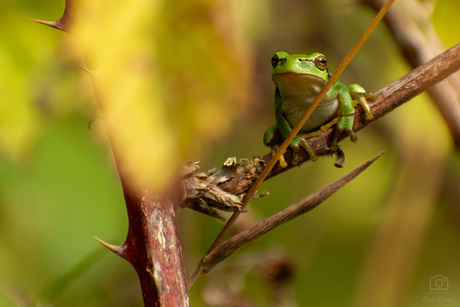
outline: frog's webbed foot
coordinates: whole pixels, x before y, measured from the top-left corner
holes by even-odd
[[[281,167],[286,168],[288,165],[284,157],[285,152],[283,153],[282,153],[278,159],[279,163]],[[279,145],[276,145],[271,148],[271,154],[273,158],[276,152],[279,148]]]
[[[308,134],[306,137],[298,136],[294,139],[295,144],[290,146],[293,150],[293,154],[292,165],[297,165],[299,162],[299,155],[300,147],[304,148],[307,152],[309,156],[311,161],[315,161],[317,160],[317,156],[316,155],[307,141],[307,139],[309,136]]]
[[[308,138],[312,136],[307,135],[303,137],[301,136],[296,136],[290,145],[293,151],[293,157],[291,163],[293,165],[299,165],[299,155],[301,147],[306,150],[310,157],[310,160],[314,161],[318,160],[316,155],[307,141]],[[288,165],[284,157],[285,151],[278,159],[281,167],[286,168]],[[276,152],[279,148],[279,145],[274,145],[271,149],[271,154],[273,158]]]

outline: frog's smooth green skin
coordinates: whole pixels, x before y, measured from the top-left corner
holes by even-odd
[[[271,147],[273,152],[277,146],[272,144],[275,133],[277,130],[283,139],[287,137],[324,86],[331,76],[327,64],[326,57],[322,54],[316,52],[308,55],[300,54],[291,54],[281,51],[274,54],[272,61],[273,70],[272,79],[276,86],[274,104],[276,124],[268,129],[264,135],[264,144]],[[316,160],[316,156],[306,140],[310,137],[318,135],[336,123],[337,129],[330,147],[331,151],[336,152],[338,139],[343,130],[349,135],[354,143],[357,139],[353,131],[354,114],[356,105],[361,104],[369,121],[373,118],[366,100],[366,91],[360,86],[356,84],[348,86],[337,80],[328,91],[308,120],[302,127],[299,133],[290,144],[294,152],[292,164],[297,164],[299,148],[303,147],[309,154],[312,161]],[[287,164],[282,156],[279,163],[286,168]]]

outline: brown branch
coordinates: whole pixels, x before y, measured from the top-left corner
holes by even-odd
[[[369,105],[374,116],[374,121],[389,113],[401,105],[413,98],[460,69],[460,43],[451,48],[433,58],[433,59],[390,84],[374,94],[375,100],[369,101]],[[319,136],[312,138],[308,140],[312,148],[318,156],[330,155],[329,145],[333,136],[334,130],[334,126]],[[236,175],[228,180],[219,184],[218,187],[227,192],[231,191],[234,194],[244,194],[250,187],[250,185],[242,185],[240,181],[240,175]],[[354,130],[358,131],[364,128],[372,122],[365,119],[364,110],[358,109],[355,118]],[[278,163],[273,169],[268,177],[269,178],[273,177],[293,167],[289,162],[292,160],[292,151],[288,148],[285,157],[289,165],[287,168],[282,168]],[[299,159],[301,163],[308,161],[310,156],[305,152],[301,150]],[[267,162],[271,159],[271,153],[259,158]],[[341,140],[347,138],[343,134]]]
[[[440,54],[425,64],[417,68],[374,94],[375,99],[368,103],[374,116],[373,121],[382,117],[429,88],[454,72],[460,69],[460,44],[457,44],[448,50]],[[285,213],[280,213],[258,224],[260,228],[252,228],[234,237],[215,249],[205,256],[196,269],[189,278],[188,284],[191,285],[196,277],[203,272],[209,271],[213,266],[227,257],[242,245],[262,235],[275,227],[286,217],[282,216],[288,212],[281,211]],[[334,132],[334,128],[330,128],[319,136],[309,139],[310,145],[318,156],[330,154],[329,146]],[[224,191],[230,191],[236,194],[244,194],[252,185],[241,185],[240,176],[248,177],[246,173],[235,171],[234,176],[226,176],[230,179],[218,184],[218,187]],[[368,125],[371,121],[366,121],[362,110],[358,110],[355,116],[354,131],[359,131]],[[275,176],[293,167],[290,162],[292,159],[292,152],[288,150],[285,156],[289,166],[283,169],[278,163],[272,170],[268,178]],[[301,152],[300,163],[308,161],[309,157],[305,152]],[[271,153],[260,158],[267,163],[271,158]],[[343,134],[340,139],[347,138]]]
[[[433,3],[413,0],[398,1],[394,7],[395,9],[389,11],[383,19],[388,27],[407,62],[414,68],[419,66],[428,61],[433,57],[443,51],[445,48],[433,25],[432,20]],[[443,117],[457,148],[460,149],[460,75],[456,74],[452,74],[443,82],[426,90]],[[382,4],[383,0],[362,0],[368,5],[377,11]]]
[[[301,200],[297,203],[292,205],[268,218],[260,222],[248,229],[236,235],[223,243],[204,258],[200,265],[201,272],[205,274],[209,272],[214,266],[225,259],[242,246],[260,237],[266,233],[291,220],[313,209],[323,202],[341,188],[358,176],[384,153],[380,154],[363,164],[339,179]]]
[[[460,69],[460,44],[457,44],[434,58],[425,64],[415,69],[374,94],[375,99],[368,102],[375,119],[371,121],[366,120],[364,110],[358,109],[355,115],[354,131],[359,131],[372,122],[382,117]],[[263,165],[271,159],[271,154],[249,160],[245,160],[225,166],[218,171],[196,174],[183,180],[183,187],[195,187],[198,181],[201,191],[210,190],[221,195],[220,199],[231,200],[231,203],[226,201],[212,206],[222,210],[232,211],[239,203],[232,198],[233,195],[242,195],[248,191],[263,169]],[[310,146],[315,152],[317,156],[331,155],[329,147],[335,129],[333,126],[319,136],[309,139]],[[203,194],[200,199],[192,195],[199,194],[186,188],[183,197],[185,206],[195,209],[205,203],[216,198]],[[294,167],[290,162],[292,158],[292,151],[288,147],[285,157],[289,167],[283,168],[277,163],[269,175],[269,179]],[[302,150],[299,155],[299,164],[309,161],[309,155]],[[218,216],[214,210],[211,214],[203,209],[198,211],[214,216]],[[342,135],[340,140],[346,139],[346,135]],[[213,178],[208,181],[208,176]]]

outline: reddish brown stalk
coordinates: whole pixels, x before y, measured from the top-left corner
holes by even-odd
[[[147,189],[134,185],[130,179],[123,171],[123,167],[120,162],[119,155],[122,149],[114,145],[113,138],[110,129],[107,129],[109,141],[114,156],[123,190],[129,221],[129,230],[124,244],[120,246],[114,246],[97,239],[101,243],[110,250],[128,261],[135,269],[138,275],[142,291],[145,306],[189,306],[189,298],[186,283],[179,236],[176,221],[176,207],[173,201],[152,195]],[[59,20],[50,22],[38,20],[33,20],[46,25],[69,33],[70,18],[74,2],[67,0],[64,14]],[[101,115],[105,112],[103,103],[97,96],[97,89],[94,82],[92,82]],[[94,76],[90,73],[91,81],[94,81]]]

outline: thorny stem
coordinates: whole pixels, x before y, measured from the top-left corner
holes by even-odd
[[[129,221],[129,228],[125,243],[121,246],[114,246],[97,239],[101,243],[110,250],[131,263],[138,275],[143,295],[144,306],[189,306],[189,298],[186,283],[175,213],[176,207],[173,201],[163,198],[159,199],[145,188],[135,185],[128,178],[119,158],[120,146],[115,146],[112,132],[107,128],[108,138],[115,160],[124,195]],[[33,20],[46,25],[64,31],[69,31],[69,22],[74,2],[70,0],[66,0],[64,15],[57,21],[50,22],[38,20]],[[104,114],[104,102],[97,96],[97,88],[94,77],[88,70],[99,109]]]

